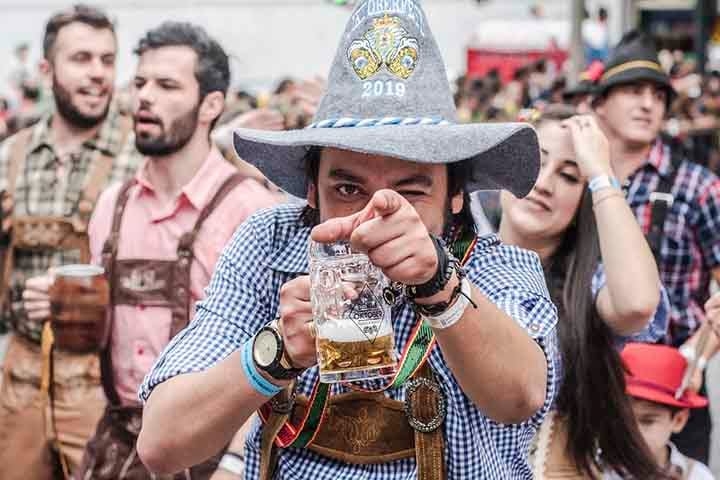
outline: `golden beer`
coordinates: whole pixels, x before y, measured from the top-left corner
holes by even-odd
[[[394,348],[392,335],[388,335],[376,339],[372,342],[368,340],[353,342],[341,342],[319,337],[317,342],[319,366],[322,370],[329,373],[361,370],[370,366],[380,369],[394,366],[396,362],[393,354]]]
[[[322,244],[311,242],[310,253],[311,302],[317,335],[316,342],[321,382],[329,383],[366,380],[395,375],[397,361],[391,317],[391,307],[385,299],[384,290],[389,287],[389,282],[380,269],[373,265],[366,255],[354,252],[346,242]]]
[[[55,281],[49,292],[51,308],[51,320],[56,346],[63,350],[78,352],[87,352],[100,350],[105,344],[108,333],[107,309],[110,295],[109,286],[102,267],[91,265],[78,264],[59,267],[55,272]]]

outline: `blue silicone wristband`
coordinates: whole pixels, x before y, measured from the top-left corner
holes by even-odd
[[[258,372],[252,355],[253,339],[251,339],[243,345],[241,355],[241,363],[244,372],[252,388],[263,396],[272,397],[279,393],[283,388],[273,384],[266,379]]]

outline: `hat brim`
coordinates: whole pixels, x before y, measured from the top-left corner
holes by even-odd
[[[570,89],[565,90],[562,95],[563,99],[567,101],[575,97],[583,95],[588,95],[593,94],[595,90],[595,86],[593,84],[587,85],[579,84],[575,87]]]
[[[333,148],[375,155],[387,156],[418,163],[447,164],[463,161],[471,162],[472,168],[466,186],[467,191],[507,189],[518,197],[524,197],[534,185],[540,168],[539,149],[536,133],[530,125],[521,123],[495,123],[489,124],[415,125],[402,126],[398,125],[337,128],[318,128],[277,132],[238,128],[234,133],[234,147],[239,157],[255,166],[272,182],[289,193],[301,198],[306,197],[307,183],[303,161],[308,149],[313,146]]]
[[[673,395],[652,388],[648,386],[639,385],[635,385],[628,383],[626,390],[630,396],[656,403],[681,408],[701,408],[708,405],[708,400],[692,391],[687,390],[680,399],[676,399]]]
[[[671,83],[667,75],[659,71],[647,68],[633,68],[619,73],[606,80],[599,83],[596,90],[596,95],[600,96],[604,94],[610,89],[617,86],[630,84],[645,81],[652,82],[661,86],[668,92],[668,103],[676,96],[676,92]]]

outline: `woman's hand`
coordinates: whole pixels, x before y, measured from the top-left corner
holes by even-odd
[[[576,157],[575,159],[581,172],[586,178],[591,179],[598,176],[605,175],[614,176],[612,169],[610,159],[609,142],[597,123],[594,117],[590,115],[577,115],[562,122],[562,125],[567,128],[570,132]]]

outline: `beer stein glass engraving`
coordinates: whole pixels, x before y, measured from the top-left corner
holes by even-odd
[[[391,307],[384,298],[384,290],[389,287],[389,282],[381,270],[371,263],[366,255],[352,251],[348,242],[325,244],[310,241],[309,260],[311,287],[311,300],[316,331],[316,342],[321,382],[328,383],[365,380],[395,375],[397,368],[397,355],[394,344],[394,335],[391,317]]]

